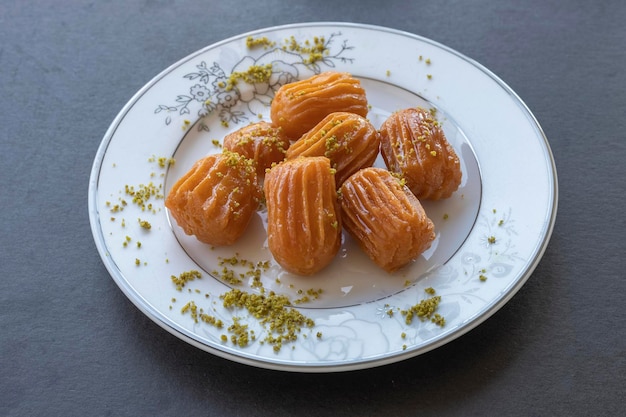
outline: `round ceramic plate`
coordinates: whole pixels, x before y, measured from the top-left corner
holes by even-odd
[[[372,367],[414,357],[451,341],[478,325],[504,305],[528,279],[546,248],[555,220],[557,201],[556,171],[548,142],[532,113],[509,87],[483,66],[447,47],[416,35],[386,28],[342,23],[309,23],[270,28],[230,38],[188,56],[162,72],[137,93],[121,111],[105,135],[94,162],[89,189],[89,214],[96,245],[113,279],[132,302],[151,319],[181,339],[214,354],[254,366],[301,372],[328,372]],[[332,263],[314,276],[302,277],[285,272],[273,259],[267,245],[266,212],[261,208],[253,217],[243,237],[230,247],[211,247],[182,232],[163,204],[170,187],[202,156],[220,151],[223,136],[250,123],[269,119],[270,100],[281,85],[325,71],[347,71],[363,83],[370,106],[369,120],[377,127],[395,110],[418,106],[431,110],[461,160],[463,179],[459,189],[448,199],[423,204],[437,231],[435,242],[422,256],[392,275],[378,268],[344,231],[341,249]],[[263,316],[254,315],[244,306],[225,305],[224,300],[236,292],[267,300],[289,300]],[[279,317],[300,317],[291,336],[275,326]],[[271,75],[251,80],[261,69],[271,69]],[[380,157],[375,164],[384,166]]]

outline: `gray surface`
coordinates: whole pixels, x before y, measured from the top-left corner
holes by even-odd
[[[626,190],[626,3],[618,0],[597,2],[544,0],[527,2],[501,1],[342,1],[143,1],[57,2],[0,1],[0,188],[1,208],[0,233],[0,416],[105,415],[123,416],[216,415],[617,415],[626,406],[623,396],[626,391],[626,251],[623,209]],[[386,367],[332,375],[289,374],[252,368],[215,357],[178,340],[146,318],[127,300],[107,273],[93,243],[87,213],[87,182],[97,147],[114,116],[140,87],[167,66],[201,47],[242,32],[279,24],[321,20],[340,20],[381,25],[412,32],[439,41],[484,64],[509,84],[531,108],[548,136],[558,167],[560,190],[559,212],[553,237],[543,259],[526,285],[505,307],[479,327],[454,342],[422,356]]]

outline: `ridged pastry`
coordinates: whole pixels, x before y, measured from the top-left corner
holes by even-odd
[[[381,151],[384,161],[390,171],[401,174],[406,180],[406,184],[419,199],[427,199],[436,200],[449,197],[457,190],[461,182],[462,175],[459,158],[452,147],[448,142],[439,124],[428,111],[422,108],[408,108],[392,114],[382,125],[380,129]]]
[[[189,235],[195,235],[198,240],[211,245],[231,245],[243,234],[252,216],[258,207],[261,195],[254,162],[234,152],[225,151],[222,153],[209,155],[196,162],[190,170],[174,184],[165,201],[165,205],[178,225]]]
[[[283,160],[290,143],[289,139],[284,134],[282,128],[273,126],[268,122],[263,121],[245,126],[225,136],[223,142],[223,148],[232,151],[236,152],[256,162],[258,175],[264,175],[266,168],[270,168],[273,163],[277,163]]]
[[[435,237],[434,226],[432,222],[427,216],[421,204],[411,191],[388,171],[381,168],[371,167],[360,170],[345,181],[341,188],[341,214],[344,227],[356,240],[367,255],[379,266],[388,272],[393,272],[420,256],[431,244]]]
[[[341,243],[341,219],[334,178],[329,159],[325,157],[303,157],[285,161],[273,167],[266,173],[264,187],[267,209],[267,227],[269,248],[276,261],[287,271],[301,275],[311,275],[321,270],[331,262],[339,250]]]
[[[336,185],[339,186],[351,175],[362,168],[372,166],[379,152],[380,141],[378,132],[368,120],[357,114],[345,112],[335,112],[328,115],[308,132],[304,134],[301,138],[291,145],[286,154],[287,159],[292,159],[301,156],[325,156],[331,160],[331,164],[336,170]]]
[[[313,127],[327,115],[333,112],[343,111],[357,114],[364,117],[368,112],[368,105],[365,91],[358,80],[348,73],[340,72],[324,72],[306,79],[283,85],[275,94],[270,109],[271,119],[274,124],[283,128],[286,135],[293,139],[299,138]]]

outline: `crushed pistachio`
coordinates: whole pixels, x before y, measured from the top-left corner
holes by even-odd
[[[241,274],[237,276],[235,273],[235,271],[227,267],[223,267],[221,271],[216,270],[212,271],[212,275],[216,276],[221,280],[231,284],[232,285],[238,285],[242,283],[243,276]]]
[[[216,317],[209,315],[205,313],[201,313],[199,316],[201,320],[205,323],[213,326],[219,329],[223,328],[224,324],[221,320],[216,318]]]
[[[154,162],[158,163],[159,167],[161,168],[165,168],[175,164],[175,159],[170,157],[157,157],[153,154],[149,159],[148,157],[148,162],[154,163]],[[185,125],[189,125],[191,121],[185,120],[184,123]]]
[[[139,225],[144,229],[149,230],[151,229],[151,225],[148,221],[144,220],[141,220],[139,217],[138,221]]]
[[[311,288],[306,291],[306,293],[301,289],[300,289],[296,292],[300,295],[304,295],[302,297],[295,300],[294,299],[294,304],[301,304],[309,302],[318,299],[321,294],[322,294],[323,290],[321,289],[316,290]]]
[[[140,184],[136,187],[131,185],[125,185],[125,194],[132,197],[132,202],[138,206],[143,211],[147,209],[154,212],[151,205],[147,203],[150,199],[164,199],[163,190],[163,184],[155,185],[152,181],[147,184]]]
[[[406,179],[403,174],[404,173],[398,172],[391,172],[391,175],[397,180],[399,185],[403,188],[406,184]]]
[[[232,285],[238,285],[242,283],[243,279],[248,278],[252,278],[253,280],[252,287],[261,287],[260,279],[263,272],[268,270],[270,266],[269,261],[263,261],[253,262],[239,257],[237,252],[233,257],[227,258],[218,257],[218,265],[223,269],[212,271],[212,275]],[[243,271],[235,271],[232,267],[236,267],[239,269],[243,269]]]
[[[201,278],[201,273],[196,270],[189,270],[191,271],[182,272],[179,276],[171,275],[171,279],[175,286],[178,291],[181,291],[184,286],[189,282]]]
[[[433,296],[422,300],[418,303],[405,310],[401,310],[401,314],[405,317],[405,323],[409,326],[412,322],[414,317],[418,318],[422,321],[429,320],[442,328],[445,324],[445,319],[436,312],[437,309],[441,300],[441,296],[434,296],[435,292],[433,288],[427,288],[426,291],[428,294]]]
[[[127,204],[120,204],[122,205],[117,204],[115,205],[113,205],[110,210],[112,213],[116,213],[122,211],[126,205]]]
[[[267,49],[275,46],[276,42],[270,40],[266,37],[263,37],[255,38],[249,35],[246,39],[246,44],[247,48],[251,49],[257,47],[262,47],[265,49]]]
[[[325,156],[328,157],[335,151],[340,147],[339,141],[335,135],[334,135],[327,137],[325,141]]]
[[[189,312],[194,322],[198,323],[198,310],[196,304],[192,301],[190,301],[181,308],[181,313],[183,314],[187,314],[185,313]]]
[[[230,91],[238,84],[239,80],[249,84],[265,83],[269,80],[273,73],[272,64],[258,65],[251,65],[246,71],[238,72],[234,72],[230,75],[226,84],[224,87],[226,91]]]
[[[308,40],[301,43],[297,41],[295,37],[292,36],[286,39],[285,38],[282,48],[283,50],[288,51],[296,52],[302,55],[308,55],[302,62],[306,65],[313,64],[324,59],[329,53],[328,44],[324,37],[314,37],[312,42]]]
[[[247,158],[239,153],[227,150],[223,150],[223,155],[227,156],[226,163],[227,167],[240,167],[244,169],[248,174],[252,174],[256,173],[256,169],[254,160]]]
[[[232,309],[245,309],[268,331],[268,335],[261,341],[273,346],[274,351],[278,352],[284,343],[292,342],[297,340],[298,335],[303,327],[313,327],[314,323],[312,319],[308,318],[292,307],[288,296],[275,294],[273,291],[266,294],[251,294],[237,289],[233,289],[219,297],[223,300],[223,306]],[[239,344],[239,338],[236,343]]]
[[[240,323],[239,318],[235,317],[232,324],[228,328],[228,330],[231,334],[231,342],[236,345],[240,347],[246,347],[248,344],[251,338],[250,332],[248,330],[248,325]]]

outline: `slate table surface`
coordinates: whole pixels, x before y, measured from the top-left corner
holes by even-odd
[[[5,0],[0,3],[0,195],[0,416],[343,416],[425,416],[520,415],[614,416],[622,414],[626,404],[626,254],[624,214],[626,179],[626,1],[499,0],[457,1],[246,1],[153,0],[133,1]],[[109,275],[95,247],[89,223],[87,196],[89,175],[98,146],[117,113],[139,88],[168,66],[200,48],[238,34],[270,26],[311,21],[342,21],[379,25],[414,33],[438,41],[485,65],[512,87],[534,113],[548,138],[558,170],[559,202],[556,224],[545,255],[526,284],[501,310],[466,335],[433,351],[405,361],[365,370],[330,374],[299,374],[260,369],[214,356],[177,339],[147,318],[126,298]]]

